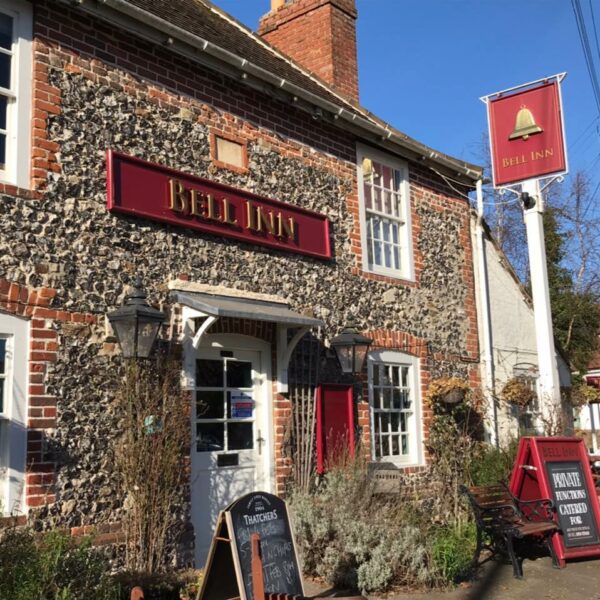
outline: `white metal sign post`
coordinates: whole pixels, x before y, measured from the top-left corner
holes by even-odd
[[[567,164],[560,85],[566,74],[561,74],[532,82],[480,98],[487,104],[494,184],[496,188],[507,189],[519,195],[523,201],[527,239],[538,358],[539,386],[543,424],[551,434],[559,424],[561,397],[553,330],[549,290],[543,224],[544,203],[539,181],[543,178],[557,179],[567,172]],[[513,188],[520,185],[521,194]]]

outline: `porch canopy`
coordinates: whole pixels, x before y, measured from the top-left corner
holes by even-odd
[[[317,327],[325,325],[322,320],[295,312],[288,308],[287,303],[280,302],[259,300],[252,298],[237,297],[194,292],[172,291],[172,297],[175,302],[216,318],[225,317],[265,321],[283,324],[298,327]]]
[[[276,346],[277,366],[277,386],[280,393],[288,392],[287,377],[288,364],[292,353],[297,344],[310,329],[325,325],[322,320],[290,310],[288,302],[275,296],[199,284],[178,282],[170,284],[172,301],[183,307],[182,315],[184,330],[184,337],[195,349],[199,347],[202,337],[219,318],[234,318],[275,323],[277,328]]]

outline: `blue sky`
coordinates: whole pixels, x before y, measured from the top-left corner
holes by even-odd
[[[563,97],[570,170],[594,168],[594,186],[600,181],[600,137],[598,127],[598,113],[585,63],[572,6],[570,0],[356,0],[359,14],[357,31],[361,104],[404,132],[436,149],[471,162],[481,163],[481,136],[487,132],[485,107],[479,97],[493,92],[564,71],[569,73],[563,83]],[[269,10],[270,0],[213,0],[217,5],[255,31],[260,16]],[[594,14],[600,37],[600,0],[581,0],[593,54],[600,73],[600,52],[596,46],[590,3],[594,1]]]

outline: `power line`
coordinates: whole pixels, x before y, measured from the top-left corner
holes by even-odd
[[[571,0],[574,12],[579,35],[585,59],[588,72],[592,86],[592,88],[599,113],[600,113],[600,88],[595,68],[591,49],[581,7],[580,0]]]

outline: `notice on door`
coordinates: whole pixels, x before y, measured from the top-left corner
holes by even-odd
[[[253,418],[254,399],[250,393],[239,390],[234,390],[230,392],[231,418]]]
[[[554,497],[558,517],[564,541],[566,547],[573,547],[594,544],[598,544],[598,534],[592,511],[591,503],[580,462],[546,462],[546,467]]]

